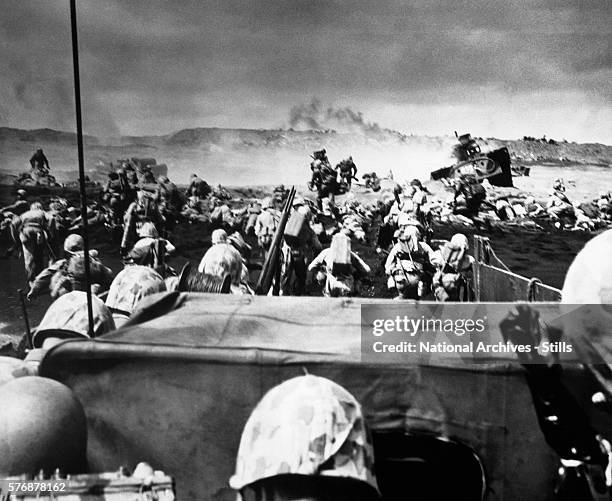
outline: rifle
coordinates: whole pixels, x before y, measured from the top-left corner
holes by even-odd
[[[18,292],[24,317],[24,321],[26,330],[26,344],[28,349],[33,349],[32,338],[27,310],[26,305],[26,300],[22,289],[18,289]]]
[[[255,291],[256,295],[266,295],[270,289],[274,277],[279,275],[276,271],[280,264],[280,252],[283,235],[291,210],[296,191],[293,185],[283,207],[279,224],[276,229],[272,243],[267,253]]]

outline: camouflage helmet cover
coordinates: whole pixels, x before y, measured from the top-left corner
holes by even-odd
[[[257,405],[246,423],[240,442],[235,473],[230,480],[230,486],[238,490],[261,479],[288,474],[343,477],[365,482],[377,490],[377,485],[373,470],[373,451],[366,428],[360,405],[352,395],[336,383],[321,377],[307,375],[290,379],[270,390]]]
[[[138,236],[142,238],[145,237],[155,238],[159,238],[159,234],[156,228],[154,223],[150,222],[145,222],[138,231]]]
[[[89,337],[88,328],[87,294],[82,291],[73,291],[63,295],[51,304],[37,328],[33,338],[34,347],[40,347],[46,337],[59,337],[63,338],[74,337]],[[98,296],[92,295],[92,304],[94,325],[93,332],[96,337],[115,329],[115,325],[110,311]]]
[[[132,265],[123,269],[114,279],[110,287],[106,302],[106,306],[112,310],[131,314],[140,300],[145,297],[156,293],[166,291],[166,285],[161,275],[151,268],[146,266]]]
[[[67,236],[64,242],[64,252],[74,253],[79,251],[83,251],[84,247],[84,240],[82,236],[76,233],[72,233]]]

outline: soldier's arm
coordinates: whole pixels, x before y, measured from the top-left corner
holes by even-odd
[[[260,215],[258,215],[255,222],[254,229],[255,235],[259,236],[261,233],[262,228],[262,224],[261,220]]]
[[[308,267],[308,271],[312,271],[318,268],[324,267],[325,263],[325,259],[327,255],[329,249],[325,249],[319,253],[310,264]]]
[[[385,270],[386,274],[390,274],[392,272],[395,262],[397,252],[397,248],[394,246],[387,257],[387,258],[385,262]]]
[[[54,275],[61,267],[65,262],[64,258],[56,262],[52,265],[48,267],[41,272],[37,275],[31,288],[26,297],[29,299],[39,296],[44,291],[49,289],[50,284],[51,280]]]
[[[366,275],[370,273],[371,269],[367,263],[357,254],[353,252],[351,252],[352,256],[353,266],[361,273],[362,273]]]

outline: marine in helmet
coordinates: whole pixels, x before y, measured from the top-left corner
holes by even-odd
[[[151,222],[158,228],[163,228],[165,220],[156,203],[152,200],[151,196],[141,189],[137,194],[137,200],[131,203],[126,212],[124,220],[124,231],[121,246],[122,253],[125,254],[130,249],[136,241],[138,232],[144,223]]]
[[[167,176],[160,176],[157,181],[158,185],[157,194],[156,194],[158,203],[166,220],[166,230],[169,231],[173,229],[179,218],[181,209],[184,203],[184,197],[174,183],[170,181]]]
[[[473,217],[478,215],[481,205],[486,199],[486,190],[481,182],[480,183],[475,175],[467,174],[460,177],[455,186],[455,191],[453,201],[453,212],[468,217]]]
[[[41,202],[35,202],[30,205],[30,209],[22,214],[19,221],[19,238],[22,245],[25,269],[28,282],[33,282],[36,276],[45,268],[49,261],[49,251],[50,247],[49,234],[51,223],[51,218],[44,212]]]
[[[87,294],[82,291],[73,291],[63,295],[51,304],[40,323],[35,330],[32,338],[32,342],[35,348],[47,348],[58,340],[73,338],[89,338],[87,300]],[[114,321],[111,313],[102,300],[96,296],[92,294],[93,324],[93,334],[95,338],[115,329]]]
[[[42,149],[43,148],[37,148],[35,152],[30,159],[30,163],[33,170],[41,174],[45,175],[49,173],[50,169],[49,162]]]
[[[376,172],[372,172],[361,175],[364,181],[366,189],[370,189],[374,192],[377,192],[381,190],[381,181]]]
[[[262,200],[262,212],[257,216],[254,227],[255,236],[257,237],[259,246],[265,251],[269,249],[280,220],[280,214],[275,206],[274,199],[270,197],[267,197]]]
[[[229,230],[234,225],[234,216],[228,204],[221,198],[217,196],[212,196],[210,200],[211,204],[210,220],[214,228],[215,227],[224,228]]]
[[[27,295],[27,299],[30,300],[48,291],[51,292],[51,285],[54,276],[58,273],[66,276],[67,270],[68,260],[77,253],[83,251],[84,247],[84,242],[81,235],[73,233],[67,236],[64,242],[64,258],[60,259],[56,261],[37,275],[31,286],[30,290]]]
[[[322,250],[310,264],[308,270],[315,273],[317,281],[323,285],[323,295],[327,297],[354,296],[359,294],[359,285],[361,280],[370,274],[371,269],[360,256],[351,250],[351,240],[344,230],[333,236],[330,247]]]
[[[212,189],[209,184],[194,173],[190,178],[190,182],[189,186],[186,191],[186,197],[195,196],[202,199],[207,197],[211,193]]]
[[[13,204],[6,206],[0,209],[0,231],[6,233],[11,244],[7,249],[5,253],[2,257],[8,257],[17,249],[22,245],[19,238],[19,228],[21,224],[20,216],[29,209],[29,205],[26,199],[27,195],[26,191],[20,188],[17,192],[17,199]]]
[[[237,456],[235,472],[229,482],[231,487],[239,492],[241,501],[269,500],[348,501],[367,501],[380,499],[373,467],[374,461],[373,450],[361,406],[353,396],[341,386],[328,379],[311,375],[291,378],[268,391],[254,409],[244,427]]]
[[[317,205],[320,211],[323,209],[323,199],[327,198],[333,210],[335,209],[335,196],[338,190],[337,174],[336,170],[332,167],[327,157],[325,149],[319,151],[315,151],[312,156],[311,169],[312,173],[310,182],[308,183],[309,189],[317,191]]]
[[[468,254],[469,248],[469,242],[465,235],[458,233],[453,236],[450,241],[443,246],[441,250],[436,252],[432,258],[432,262],[436,267],[436,272],[434,275],[432,284],[434,295],[437,301],[463,301],[468,300],[473,297],[472,286],[472,265],[475,259]]]
[[[103,191],[102,200],[110,210],[112,223],[116,225],[121,225],[125,210],[128,197],[128,184],[122,171],[115,171],[108,174],[109,179]]]
[[[346,184],[348,191],[351,188],[352,180],[359,180],[356,176],[357,168],[351,155],[348,158],[341,161],[336,167],[338,175],[342,182]]]
[[[175,246],[168,240],[160,237],[155,225],[151,222],[145,222],[138,231],[139,239],[128,254],[125,260],[127,264],[135,264],[152,267],[154,269],[164,277],[174,274],[174,270],[166,264],[167,257],[173,255],[176,250]]]
[[[430,246],[423,241],[421,233],[416,226],[407,226],[402,232],[397,243],[392,248],[385,263],[385,271],[388,277],[387,287],[391,290],[397,291],[397,299],[419,299],[424,296],[431,281],[431,267],[430,263],[434,253]]]
[[[231,275],[231,291],[235,294],[250,294],[251,290],[248,284],[248,270],[245,271],[245,266],[242,255],[234,246],[227,242],[227,234],[224,230],[218,229],[213,231],[212,240],[213,245],[206,251],[199,264],[198,272],[202,274],[211,275],[223,280],[227,275]]]
[[[312,212],[305,202],[303,198],[296,196],[293,202],[293,211],[286,228],[281,251],[281,276],[280,289],[282,295],[304,295],[307,279],[308,263],[314,258],[313,254],[322,251],[322,245],[310,224],[313,218]]]
[[[557,223],[559,228],[569,222],[573,223],[575,219],[575,215],[574,208],[566,193],[566,188],[562,179],[556,179],[553,183],[552,189],[546,204],[546,211],[550,218]]]
[[[127,321],[141,299],[147,296],[160,292],[166,291],[166,285],[162,276],[151,268],[146,266],[135,265],[133,266],[127,266],[116,276],[111,285],[105,303],[111,312],[116,327],[119,328]]]
[[[10,212],[16,215],[20,215],[27,211],[29,207],[27,200],[27,192],[22,189],[18,189],[16,195],[16,199],[14,203],[10,205],[1,208],[0,213]]]

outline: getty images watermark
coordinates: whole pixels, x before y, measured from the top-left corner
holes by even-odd
[[[512,303],[447,304],[400,303],[392,305],[361,305],[361,335],[362,361],[374,363],[409,363],[428,364],[465,363],[470,364],[518,362],[530,364],[571,363],[611,363],[612,355],[608,339],[612,339],[612,313],[601,305],[561,305],[557,303],[522,304]]]

